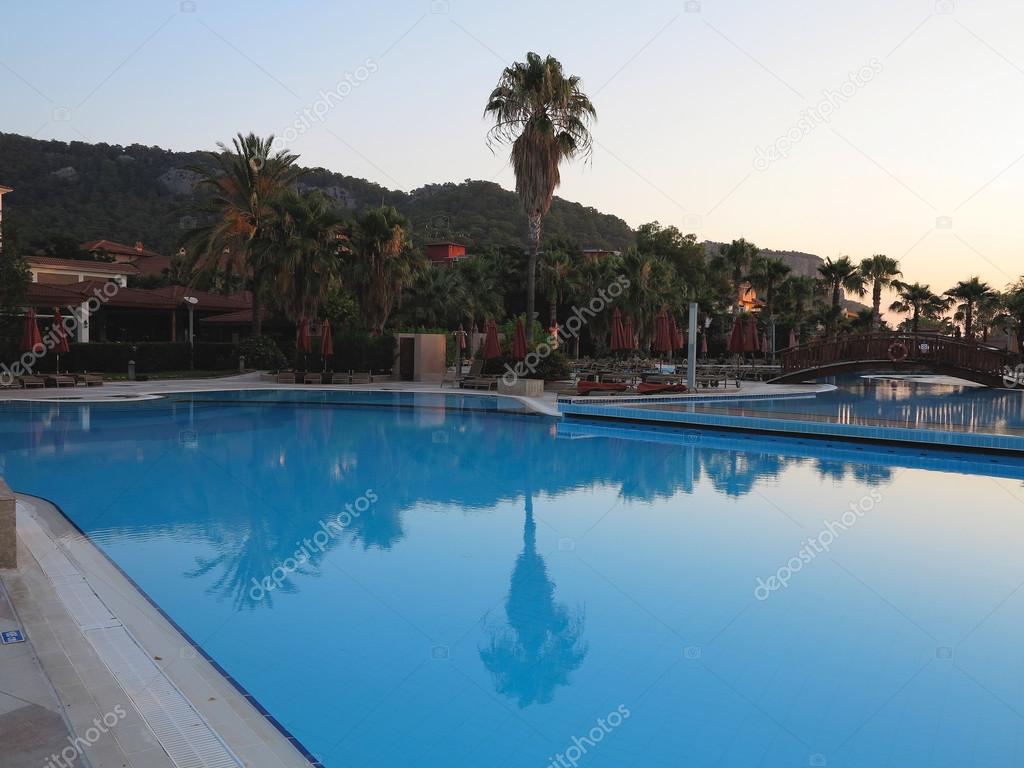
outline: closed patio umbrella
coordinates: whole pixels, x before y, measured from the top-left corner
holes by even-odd
[[[744,352],[759,352],[760,348],[756,318],[752,315],[748,315],[744,325]]]
[[[623,329],[623,338],[626,350],[636,350],[637,344],[634,331],[632,318],[628,315],[625,319]]]
[[[54,349],[56,354],[56,373],[60,375],[60,355],[69,353],[70,349],[67,334],[60,311],[60,307],[55,307],[53,321],[51,331],[56,341]]]
[[[309,330],[309,323],[307,319],[301,318],[298,324],[296,342],[296,346],[297,350],[303,353],[306,366],[308,368],[308,361],[307,357],[311,350],[311,340]]]
[[[795,328],[791,328],[789,334],[789,347],[795,347],[798,343]]]
[[[322,330],[320,350],[323,360],[323,369],[325,373],[327,369],[327,358],[333,356],[334,352],[332,333],[332,329],[329,321],[325,319],[322,324]]]
[[[467,334],[464,329],[462,324],[460,323],[457,333],[458,343],[459,349],[464,352],[466,349],[467,344],[466,339]]]
[[[707,341],[707,333],[706,331],[700,334],[701,340],[700,352],[702,357],[706,357],[708,352]]]
[[[25,352],[42,352],[39,348],[43,347],[41,336],[36,320],[36,314],[34,309],[29,309],[25,317],[24,327],[20,345],[20,351]]]
[[[744,327],[744,322],[741,316],[737,316],[734,321],[729,340],[728,351],[732,354],[742,354],[746,351],[744,339],[745,338]]]
[[[483,350],[483,359],[488,360],[500,357],[501,353],[495,320],[489,319],[486,325],[486,333]]]
[[[526,357],[527,351],[526,339],[524,326],[522,318],[517,318],[512,353],[514,359],[522,360]]]
[[[671,336],[671,331],[667,313],[663,312],[656,316],[655,327],[654,352],[658,353],[671,354],[673,342]]]
[[[763,332],[761,339],[761,349],[766,356],[770,352],[770,348],[768,336],[767,332]]]
[[[610,346],[610,350],[614,352],[625,350],[629,348],[626,343],[622,318],[620,310],[615,308],[612,314],[612,322]]]
[[[678,327],[674,314],[668,314],[670,334],[673,350],[681,349],[684,345],[684,338]]]

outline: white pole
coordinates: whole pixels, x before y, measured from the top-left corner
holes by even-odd
[[[698,304],[692,301],[689,305],[688,340],[687,361],[687,389],[692,392],[696,390],[696,354],[697,332],[697,322]]]

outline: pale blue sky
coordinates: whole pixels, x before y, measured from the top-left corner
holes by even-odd
[[[164,1],[7,3],[0,34],[0,130],[47,138],[153,144],[175,149],[209,148],[240,130],[282,134],[318,97],[350,76],[366,78],[290,143],[306,162],[408,190],[429,182],[482,178],[513,186],[503,153],[493,156],[484,143],[483,103],[504,65],[531,50],[556,55],[570,72],[581,75],[599,113],[593,162],[566,168],[559,195],[621,216],[633,225],[656,219],[719,241],[742,236],[768,247],[861,257],[881,251],[902,260],[905,274],[941,289],[974,273],[1000,287],[1023,271],[1018,214],[1024,180],[1024,55],[1017,44],[1024,28],[1024,4],[1010,0],[954,2],[929,0],[789,1],[516,2],[405,0],[385,3]],[[820,115],[825,91],[837,92],[829,119],[799,124],[804,109]],[[786,153],[755,166],[755,159],[789,132],[794,138]],[[842,87],[865,66],[871,78]]]

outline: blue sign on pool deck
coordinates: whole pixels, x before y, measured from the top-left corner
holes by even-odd
[[[9,631],[0,632],[0,641],[3,645],[24,642],[25,638],[23,634],[20,630],[11,630]]]

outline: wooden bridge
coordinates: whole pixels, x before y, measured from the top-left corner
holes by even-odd
[[[926,372],[952,376],[995,387],[1007,386],[1003,379],[1010,359],[1005,351],[973,341],[932,334],[896,333],[844,334],[835,339],[818,340],[779,351],[783,373],[772,381],[779,383],[801,381],[848,372],[868,371],[905,373]]]

